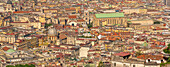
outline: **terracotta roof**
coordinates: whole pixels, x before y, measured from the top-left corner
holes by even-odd
[[[141,59],[147,60],[146,59],[158,60],[162,60],[163,58],[163,56],[153,55],[141,55],[136,58]]]
[[[46,10],[58,10],[56,9],[43,9]]]
[[[6,26],[8,27],[1,27],[0,29],[7,29],[12,27],[10,26]]]
[[[27,22],[10,22],[13,23],[29,23]]]
[[[12,12],[15,13],[30,13],[32,11],[14,11],[16,12]]]
[[[16,35],[13,33],[8,33],[5,35]]]
[[[76,19],[78,17],[75,15],[74,15],[67,16],[71,19]]]
[[[78,22],[84,22],[86,20],[80,19],[78,20],[76,21]]]
[[[64,39],[68,37],[65,36],[67,35],[61,34],[59,36],[60,39]]]
[[[69,11],[73,10],[77,10],[74,8],[65,8],[65,10]]]
[[[9,50],[11,48],[5,47],[1,48],[5,51]]]
[[[125,56],[130,55],[130,53],[122,52],[118,53],[113,54],[115,55],[120,56]]]

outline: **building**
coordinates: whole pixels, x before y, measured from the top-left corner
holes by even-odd
[[[1,34],[0,37],[0,41],[4,42],[13,43],[18,39],[18,37],[17,39],[18,34],[12,33],[8,33],[6,34]]]
[[[5,7],[6,12],[12,12],[13,11],[12,8],[12,2],[13,1],[9,0],[7,2],[6,9]]]
[[[136,30],[149,31],[150,31],[151,26],[155,23],[154,22],[153,20],[134,20],[130,22],[129,27],[134,28]]]
[[[164,0],[165,5],[170,6],[170,0]]]
[[[126,28],[127,24],[126,21],[127,23],[127,21],[124,15],[124,13],[103,13],[101,14],[96,14],[94,15],[93,26],[95,27],[99,26],[112,25],[116,25],[116,24],[125,26]]]
[[[15,46],[18,48],[24,48],[24,49],[37,47],[38,45],[38,39],[36,38],[31,38],[33,39],[22,40],[18,40],[15,42]]]
[[[126,14],[137,13],[146,14],[147,13],[147,9],[125,9],[122,11]]]
[[[87,57],[89,49],[89,47],[81,47],[79,51],[79,57]]]
[[[41,23],[39,22],[10,22],[10,25],[13,25],[15,27],[22,27],[27,29],[31,27],[32,25],[32,27],[40,29],[41,27]]]
[[[57,32],[55,28],[51,28],[53,29],[49,29],[48,32],[48,39],[47,40],[51,43],[55,43],[56,41],[59,37],[57,37]]]

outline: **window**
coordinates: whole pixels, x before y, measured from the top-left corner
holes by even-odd
[[[116,66],[116,63],[114,63],[114,66]]]
[[[126,67],[125,63],[124,65],[123,63],[123,67]]]
[[[150,59],[148,59],[148,62],[150,62]]]

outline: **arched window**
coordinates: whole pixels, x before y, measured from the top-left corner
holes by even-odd
[[[114,63],[114,66],[116,66],[116,63]]]

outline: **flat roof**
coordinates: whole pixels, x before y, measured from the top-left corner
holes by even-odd
[[[124,17],[124,13],[103,13],[101,14],[95,14],[96,18],[111,18],[120,17]]]

